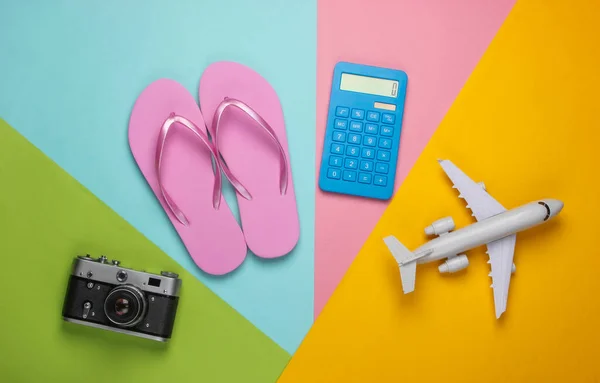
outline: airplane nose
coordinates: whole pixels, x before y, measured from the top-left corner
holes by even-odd
[[[550,217],[553,217],[559,214],[565,204],[562,201],[554,199],[548,199],[550,200],[545,200],[546,203],[550,209]]]

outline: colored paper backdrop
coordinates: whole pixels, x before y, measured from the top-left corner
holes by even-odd
[[[4,122],[0,119],[0,176],[4,185],[0,190],[0,247],[4,272],[0,282],[3,297],[0,301],[0,325],[4,330],[1,349],[0,368],[3,382],[72,382],[76,381],[103,382],[123,379],[146,382],[187,381],[193,375],[198,381],[215,382],[270,382],[275,380],[289,359],[288,354],[137,231]],[[122,261],[122,265],[155,273],[166,270],[178,273],[183,280],[173,336],[169,343],[165,344],[65,322],[61,319],[61,311],[74,255],[87,253],[97,257],[102,254]]]
[[[29,140],[165,252],[289,352],[294,351],[313,322],[314,187],[314,128],[316,33],[316,1],[261,0],[257,2],[237,1],[105,1],[98,3],[63,0],[49,2],[37,1],[0,2],[0,115]],[[221,60],[238,61],[255,69],[271,83],[280,96],[287,125],[294,179],[297,189],[297,199],[301,225],[301,238],[295,250],[283,259],[267,262],[250,255],[236,272],[226,277],[212,277],[201,272],[190,259],[171,224],[141,175],[130,153],[127,141],[127,125],[132,106],[140,92],[152,81],[164,77],[179,81],[195,96],[202,70],[212,62]],[[230,190],[226,197],[234,204]]]
[[[406,0],[395,1],[381,0],[321,0],[318,4],[317,131],[317,168],[320,163],[333,69],[338,60],[401,69],[407,72],[409,79],[396,183],[397,188],[408,173],[512,7],[516,0],[475,0],[453,1],[438,0],[430,1]],[[319,313],[389,203],[385,202],[324,193],[318,190],[316,197],[315,278],[315,316]]]
[[[550,1],[526,1],[518,2],[450,110],[282,376],[280,382],[539,382],[592,382],[600,379],[597,352],[600,342],[597,319],[600,315],[597,238],[597,218],[600,213],[597,150],[600,141],[598,103],[600,52],[598,51],[600,2],[583,0],[574,2]],[[412,249],[426,241],[422,229],[439,217],[454,216],[458,228],[471,223],[473,219],[435,159],[449,158],[476,181],[484,181],[488,192],[508,208],[543,198],[559,198],[566,204],[561,214],[546,224],[517,235],[515,259],[517,270],[511,281],[507,311],[500,320],[495,320],[487,259],[483,247],[470,252],[471,266],[457,275],[439,275],[435,263],[417,267],[416,291],[409,295],[402,294],[398,268],[381,239],[392,233]]]

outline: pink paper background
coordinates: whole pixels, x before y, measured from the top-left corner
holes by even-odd
[[[399,187],[510,11],[517,0],[319,0],[318,5],[317,78],[317,178],[321,157],[333,67],[339,60],[405,70],[408,75],[408,87],[396,184]],[[315,256],[315,317],[319,314],[386,207],[388,203],[327,193],[317,190],[316,201]]]

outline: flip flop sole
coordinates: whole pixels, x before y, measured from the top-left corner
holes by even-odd
[[[284,117],[278,96],[269,83],[255,71],[241,64],[230,62],[217,62],[209,66],[202,75],[199,88],[200,105],[210,129],[217,106],[227,97],[237,99],[247,104],[265,119],[275,132],[284,150],[288,160],[288,187],[286,195],[281,195],[279,185],[279,154],[276,144],[248,116],[233,108],[224,113],[219,128],[218,148],[232,172],[251,194],[253,200],[247,200],[238,195],[238,201],[243,232],[249,249],[259,257],[268,258],[280,257],[290,252],[299,240],[299,222],[294,187],[293,183]]]
[[[242,232],[227,204],[222,197],[219,209],[214,209],[212,202],[213,195],[214,175],[210,151],[188,131],[174,126],[166,142],[163,157],[162,173],[163,185],[173,199],[189,220],[189,226],[182,225],[169,210],[161,194],[156,173],[155,160],[156,147],[161,126],[171,112],[180,115],[195,123],[202,131],[206,131],[203,117],[192,95],[181,85],[173,80],[161,79],[150,84],[141,94],[134,105],[129,122],[129,142],[132,153],[141,171],[172,223],[190,255],[198,267],[209,274],[222,275],[235,270],[245,259],[247,249]]]

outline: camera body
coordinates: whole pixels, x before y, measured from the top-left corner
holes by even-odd
[[[109,261],[105,256],[95,259],[88,255],[75,258],[65,297],[62,314],[64,320],[70,322],[127,334],[163,342],[168,341],[171,337],[178,304],[181,281],[176,274],[164,271],[159,274],[153,274],[121,267],[118,260]]]

